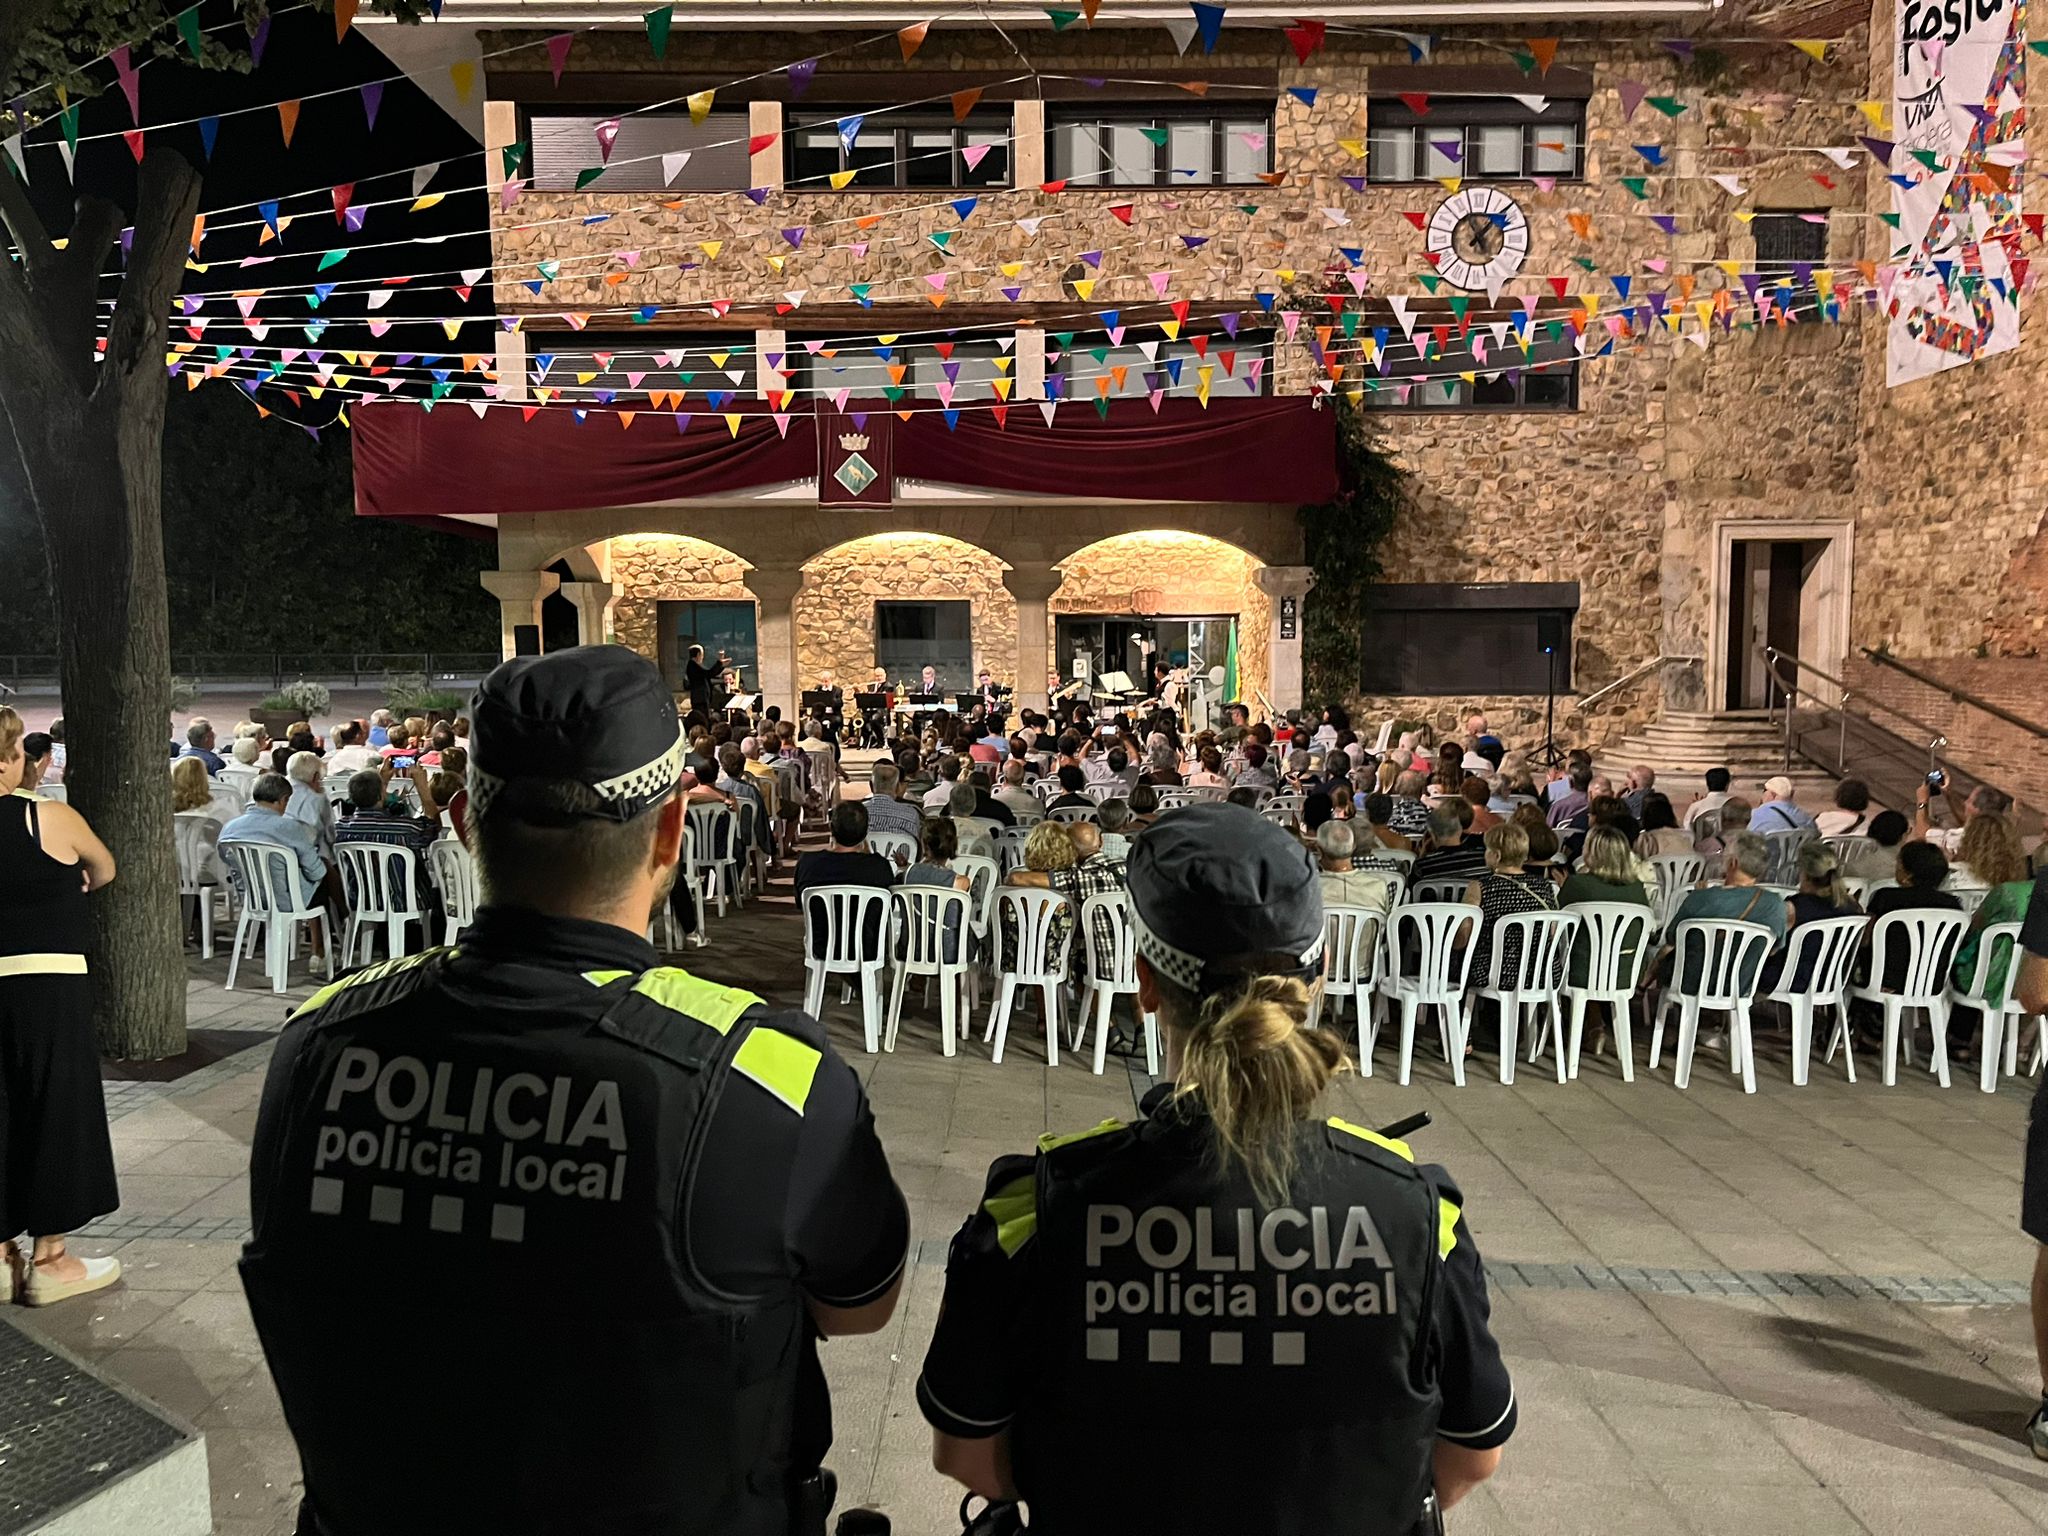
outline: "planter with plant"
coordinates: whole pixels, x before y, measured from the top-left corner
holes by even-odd
[[[310,722],[328,711],[331,703],[330,691],[323,685],[302,678],[280,688],[250,711],[250,719],[263,727],[274,738],[281,740],[290,726],[301,721]]]
[[[437,687],[422,673],[387,675],[384,690],[386,705],[398,717],[421,716],[431,723],[454,719],[466,705],[466,698],[457,692]]]

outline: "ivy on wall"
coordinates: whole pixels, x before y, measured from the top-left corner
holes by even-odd
[[[1362,626],[1369,587],[1383,574],[1380,551],[1407,499],[1406,475],[1380,450],[1376,433],[1363,410],[1336,397],[1325,397],[1324,408],[1336,410],[1339,491],[1331,501],[1298,509],[1306,561],[1316,580],[1304,603],[1303,671],[1304,701],[1311,710],[1342,702],[1356,692],[1361,671]]]

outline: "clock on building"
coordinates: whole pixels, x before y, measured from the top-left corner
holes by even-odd
[[[1495,290],[1520,270],[1529,252],[1529,224],[1525,213],[1509,195],[1490,185],[1464,188],[1450,195],[1432,212],[1426,227],[1426,248],[1436,260],[1436,270],[1447,282],[1466,290]]]

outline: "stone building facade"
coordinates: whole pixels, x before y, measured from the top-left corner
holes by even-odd
[[[1822,155],[1875,129],[1864,105],[1890,96],[1891,5],[1880,3],[1829,40],[1821,59],[1777,40],[1673,50],[1667,22],[1621,17],[1580,25],[1542,69],[1497,28],[1439,28],[1423,62],[1396,35],[1333,24],[1320,49],[1300,61],[1274,27],[1225,24],[1213,53],[1180,52],[1159,24],[1026,25],[1029,66],[988,26],[938,23],[908,63],[893,40],[718,28],[715,5],[656,61],[636,29],[581,34],[558,84],[530,32],[485,32],[488,163],[533,138],[535,115],[675,100],[709,89],[749,137],[748,196],[542,187],[528,164],[496,204],[497,306],[522,324],[501,338],[499,368],[509,398],[532,399],[538,352],[575,353],[571,315],[651,306],[650,329],[726,337],[761,361],[795,356],[805,336],[937,333],[1004,338],[1017,402],[1040,400],[1059,332],[1103,326],[1105,309],[1150,339],[1184,300],[1189,332],[1274,325],[1251,297],[1263,290],[1303,310],[1293,342],[1275,332],[1267,388],[1296,395],[1331,384],[1307,339],[1344,351],[1343,310],[1400,338],[1401,310],[1462,337],[1522,313],[1603,335],[1616,309],[1651,292],[1683,319],[1770,261],[1757,242],[1777,218],[1821,230],[1821,260],[1843,297],[1838,317],[1715,329],[1706,347],[1659,324],[1625,326],[1608,354],[1576,365],[1571,409],[1419,409],[1355,358],[1334,382],[1372,407],[1380,445],[1408,475],[1409,503],[1381,552],[1386,584],[1577,584],[1561,735],[1609,744],[1662,711],[1740,705],[1746,622],[1736,550],[1795,543],[1806,553],[1797,653],[1852,684],[1863,646],[1971,677],[2041,652],[2048,579],[2048,430],[2035,403],[2048,359],[2030,314],[2019,350],[1895,390],[1884,387],[1884,325],[1858,272],[1886,258],[1891,186],[1870,154]],[[761,604],[763,637],[794,624],[787,663],[762,662],[771,689],[826,666],[857,676],[872,659],[872,603],[886,594],[954,594],[973,603],[976,661],[1016,676],[1027,699],[1060,614],[1131,611],[1132,592],[1164,592],[1161,610],[1236,614],[1246,680],[1281,707],[1300,702],[1298,640],[1281,640],[1280,598],[1313,604],[1293,508],[1282,504],[1034,505],[927,488],[880,526],[779,503],[558,512],[499,523],[510,627],[557,560],[586,615],[648,648],[648,603],[730,590],[735,567]],[[1529,260],[1495,297],[1426,290],[1422,232],[1448,186],[1365,180],[1374,123],[1433,95],[1438,106],[1475,96],[1583,101],[1583,176],[1499,178],[1528,225]],[[802,110],[885,113],[907,101],[944,104],[965,88],[1007,128],[1013,171],[963,216],[946,195],[790,185],[783,135]],[[1159,101],[1270,111],[1270,176],[1260,185],[1050,190],[1048,124],[1079,102]],[[1475,702],[1519,745],[1541,736],[1542,694],[1478,686],[1465,693],[1354,693],[1362,715],[1452,721]],[[632,539],[659,532],[711,542],[688,576],[634,558]],[[1222,539],[1228,550],[1164,540],[1091,547],[1152,532]],[[799,93],[784,65],[821,54]],[[772,395],[785,380],[757,369],[749,388]]]

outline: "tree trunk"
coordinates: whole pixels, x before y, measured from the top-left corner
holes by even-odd
[[[83,414],[48,426],[53,445],[68,441],[70,473],[38,499],[49,548],[58,613],[60,679],[67,739],[70,800],[115,855],[118,878],[93,898],[97,1019],[102,1050],[116,1057],[155,1059],[184,1052],[186,979],[167,768],[169,669],[168,607],[159,504],[164,388],[161,366],[97,394]]]
[[[151,150],[143,165],[132,247],[98,364],[92,362],[100,262],[119,226],[118,209],[82,198],[70,246],[62,257],[34,243],[33,217],[18,199],[0,202],[0,214],[33,259],[20,264],[30,281],[0,294],[0,421],[13,461],[0,477],[26,491],[44,530],[58,610],[59,673],[67,735],[69,800],[113,852],[115,882],[91,898],[96,943],[90,959],[101,1048],[117,1058],[156,1059],[184,1052],[186,979],[167,765],[169,680],[168,608],[160,507],[168,309],[180,281],[199,177],[182,157]]]

